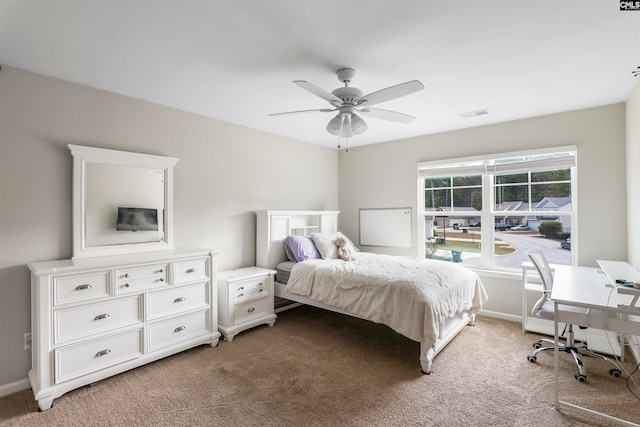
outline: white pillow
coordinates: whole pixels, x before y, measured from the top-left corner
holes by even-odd
[[[311,237],[323,260],[324,259],[335,259],[339,258],[338,253],[338,248],[335,243],[335,240],[341,237],[347,240],[349,248],[354,255],[357,251],[350,242],[350,241],[342,232],[336,232],[334,233],[312,233]]]

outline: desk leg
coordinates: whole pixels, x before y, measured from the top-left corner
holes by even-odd
[[[554,395],[555,407],[557,411],[560,407],[559,400],[559,346],[558,323],[558,306],[557,302],[554,302]]]

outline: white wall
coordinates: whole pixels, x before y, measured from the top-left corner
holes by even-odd
[[[578,193],[576,199],[578,206],[578,264],[595,267],[597,259],[627,260],[625,134],[625,104],[616,104],[607,106],[563,113],[425,136],[392,142],[353,148],[340,154],[340,191],[341,229],[358,241],[358,209],[365,208],[413,207],[414,212],[418,212],[417,164],[422,161],[445,159],[559,146],[576,145],[578,152]],[[483,274],[483,281],[490,297],[485,309],[515,316],[521,316],[520,295],[520,279],[518,274],[506,279]],[[416,232],[413,249],[363,248],[367,250],[406,255],[418,255],[418,237]]]
[[[640,79],[634,89],[626,104],[626,122],[627,144],[626,150],[627,180],[627,190],[628,246],[628,262],[633,265],[636,269],[640,269]]]
[[[72,158],[66,144],[77,144],[180,158],[174,170],[174,213],[175,245],[212,248],[220,251],[219,270],[251,265],[255,262],[255,211],[269,209],[338,210],[338,151],[283,138],[164,107],[2,66],[0,75],[0,243],[0,394],[29,387],[25,380],[31,364],[29,351],[23,350],[23,333],[30,331],[30,281],[26,264],[33,261],[69,258],[72,253],[71,195],[72,189]]]

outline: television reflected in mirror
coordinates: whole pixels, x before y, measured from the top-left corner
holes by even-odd
[[[151,208],[127,207],[118,207],[116,226],[116,231],[158,231],[158,210]]]

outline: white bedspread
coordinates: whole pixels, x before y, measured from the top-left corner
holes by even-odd
[[[372,321],[385,324],[406,337],[423,343],[425,350],[431,348],[440,337],[446,320],[459,314],[477,312],[487,300],[485,289],[476,273],[460,265],[444,261],[358,252],[356,262],[346,262],[340,259],[332,260],[313,259],[297,263],[293,268],[287,286],[288,292],[305,296]]]

